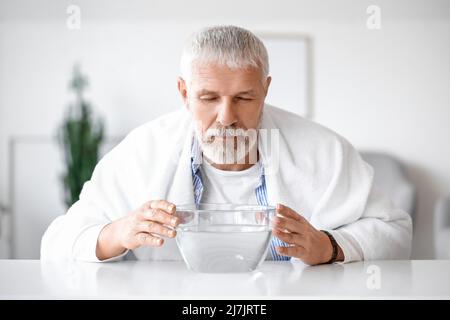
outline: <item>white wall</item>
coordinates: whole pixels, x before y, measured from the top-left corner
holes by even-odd
[[[257,0],[245,1],[136,1],[4,1],[0,2],[0,203],[9,202],[7,143],[9,137],[20,135],[52,135],[60,120],[65,106],[71,99],[67,86],[73,61],[80,61],[92,84],[88,98],[106,118],[109,135],[122,135],[141,123],[178,107],[179,103],[175,83],[178,70],[178,57],[184,38],[198,28],[208,24],[233,23],[258,31],[302,32],[312,36],[314,48],[314,120],[326,125],[348,138],[359,149],[388,151],[405,162],[420,194],[414,239],[413,258],[432,258],[432,209],[437,196],[450,193],[450,149],[447,139],[450,135],[450,41],[450,3],[446,1],[332,1]],[[66,29],[67,4],[77,4],[81,7],[82,28],[78,32]],[[378,4],[382,11],[382,30],[366,29],[366,7],[371,4]],[[0,246],[0,257],[6,254],[5,248]]]

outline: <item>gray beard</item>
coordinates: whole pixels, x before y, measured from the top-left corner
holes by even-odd
[[[204,156],[215,164],[245,164],[246,156],[249,155],[248,163],[253,164],[257,162],[257,131],[261,126],[262,112],[261,114],[258,123],[257,129],[251,129],[247,130],[241,129],[208,129],[202,137],[202,127],[195,126],[195,135],[198,141]],[[219,139],[215,138],[214,141],[210,141],[212,136],[214,136],[218,134],[223,137],[224,135],[224,139]]]

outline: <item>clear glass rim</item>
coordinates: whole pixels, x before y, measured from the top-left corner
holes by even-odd
[[[220,203],[200,203],[198,204],[192,203],[188,204],[176,205],[176,212],[186,212],[199,213],[206,212],[210,213],[215,212],[228,212],[232,211],[241,212],[270,211],[275,211],[277,207],[273,206],[257,205],[242,204]],[[211,209],[207,208],[202,208],[211,206]]]

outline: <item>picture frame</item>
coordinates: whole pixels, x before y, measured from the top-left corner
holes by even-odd
[[[256,32],[257,36],[262,40],[265,45],[268,52],[269,60],[269,75],[273,78],[266,99],[266,103],[286,110],[292,112],[309,119],[313,119],[313,87],[312,70],[313,66],[312,55],[312,41],[310,37],[304,34],[296,33],[288,33]]]

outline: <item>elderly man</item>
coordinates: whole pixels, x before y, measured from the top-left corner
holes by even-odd
[[[64,216],[59,217],[50,225],[43,238],[41,248],[41,259],[65,258],[88,261],[104,261],[119,260],[132,251],[137,259],[182,259],[173,238],[177,235],[175,229],[180,222],[175,213],[177,204],[198,203],[228,203],[276,205],[277,214],[273,221],[273,235],[266,258],[277,260],[299,259],[309,265],[375,259],[395,259],[408,258],[410,254],[412,229],[411,219],[407,213],[392,206],[391,202],[373,189],[373,170],[344,138],[324,127],[301,117],[264,103],[271,80],[266,49],[261,41],[251,32],[235,26],[218,26],[204,29],[193,36],[185,46],[181,60],[181,76],[178,80],[178,87],[184,106],[181,110],[165,115],[134,130],[98,163],[90,181],[85,183],[79,199]]]

